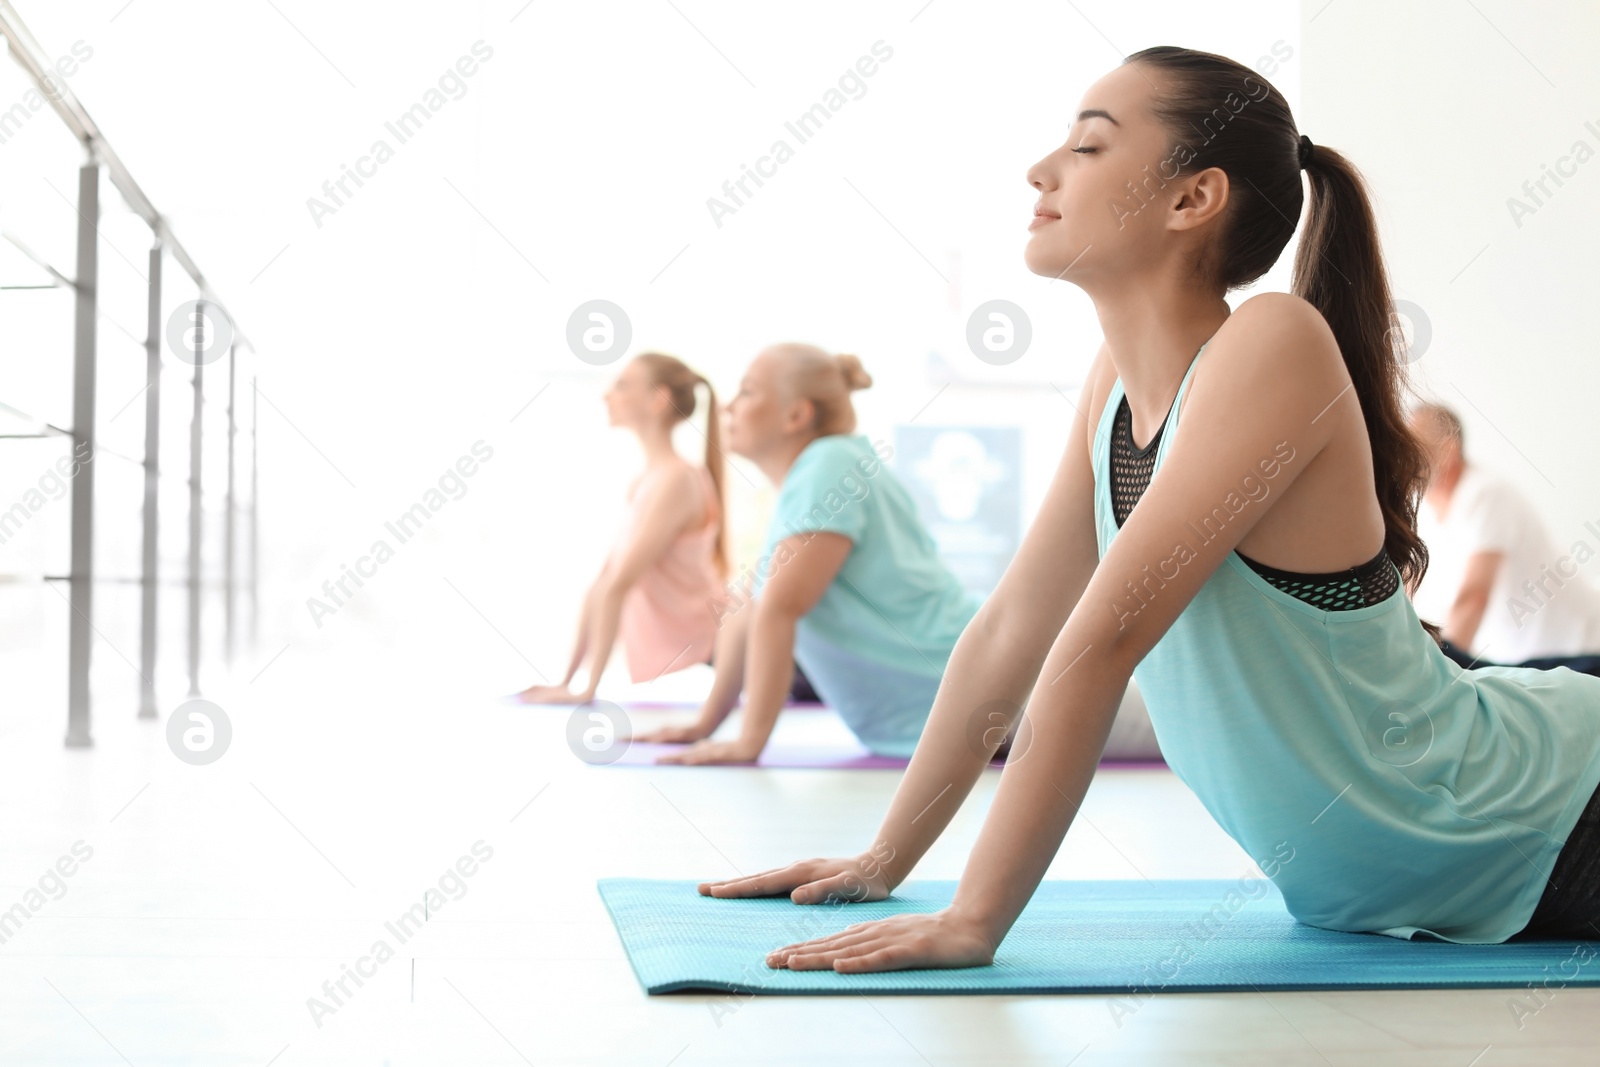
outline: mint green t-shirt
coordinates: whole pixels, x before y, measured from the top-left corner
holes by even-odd
[[[1549,671],[1505,666],[1462,670],[1426,633],[1403,586],[1379,603],[1331,611],[1297,598],[1261,577],[1234,551],[1229,554],[1133,672],[1168,765],[1280,890],[1289,913],[1307,925],[1409,938],[1418,933],[1465,944],[1501,943],[1524,928],[1537,906],[1562,847],[1600,781],[1600,679],[1560,667]],[[1119,376],[1111,388],[1093,445],[1097,546],[1103,559],[1119,533],[1112,500],[1109,441],[1124,386]],[[1186,391],[1201,355],[1196,355],[1180,385],[1155,452],[1155,472],[1168,461]],[[1134,613],[1173,576],[1163,567],[1146,569],[1151,581],[1112,609]]]
[[[787,538],[829,531],[849,538],[854,545],[834,581],[797,626],[795,657],[817,690],[868,747],[884,755],[909,756],[922,729],[955,642],[980,605],[943,562],[906,489],[882,461],[893,453],[885,444],[880,455],[863,434],[821,436],[806,446],[784,478],[755,574],[755,593],[759,596],[770,566],[781,569],[788,556],[776,546]]]

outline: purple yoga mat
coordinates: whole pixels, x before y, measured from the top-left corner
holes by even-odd
[[[701,706],[702,701],[641,700],[611,701],[624,709],[663,710],[695,710]],[[519,700],[516,694],[506,694],[497,698],[499,703],[528,708],[550,708],[569,713],[575,705],[569,704],[528,704]],[[816,702],[789,702],[783,705],[784,710],[803,711],[818,711],[827,710],[827,705]]]
[[[731,766],[785,768],[901,770],[909,764],[908,759],[876,755],[859,746],[830,744],[769,744],[755,764],[714,764],[701,766]],[[596,763],[597,766],[680,766],[654,762],[659,755],[684,749],[687,745],[643,742],[629,742],[620,757],[608,763]],[[1124,768],[1165,769],[1167,765],[1161,760],[1128,761],[1108,759],[1101,764]],[[989,766],[993,769],[1001,769],[1004,763],[992,762]]]
[[[659,710],[664,709],[683,709],[694,710],[700,707],[701,703],[676,703],[668,701],[631,700],[619,705],[629,709]],[[828,705],[816,702],[790,702],[783,705],[783,711],[819,711],[828,710]]]

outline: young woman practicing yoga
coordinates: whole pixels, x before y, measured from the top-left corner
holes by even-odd
[[[950,906],[935,913],[898,915],[774,950],[769,966],[849,972],[988,964],[1040,881],[1084,798],[1126,680],[1136,675],[1167,761],[1221,825],[1270,875],[1296,919],[1320,927],[1483,944],[1527,936],[1599,937],[1600,680],[1565,669],[1459,668],[1419,620],[1408,595],[1427,566],[1414,522],[1426,461],[1402,413],[1403,363],[1391,346],[1392,304],[1365,185],[1349,160],[1300,136],[1284,98],[1252,70],[1217,55],[1164,47],[1139,51],[1089,89],[1063,143],[1026,173],[1038,199],[1025,256],[1029,270],[1077,284],[1093,301],[1103,332],[1063,460],[1041,510],[1001,583],[957,641],[921,740],[874,842],[856,857],[807,860],[749,877],[701,884],[715,898],[787,894],[797,903],[885,898],[906,878],[961,804],[987,761],[968,741],[968,718],[978,706],[1020,706],[1030,690],[1026,751],[1010,760]],[[1294,262],[1293,294],[1259,294],[1231,312],[1223,296],[1261,277],[1290,240],[1303,206],[1302,166],[1309,177],[1309,219]]]
[[[818,692],[869,749],[881,755],[909,756],[917,743],[951,651],[979,604],[942,561],[906,490],[884,463],[889,451],[858,434],[850,393],[872,383],[855,355],[832,356],[810,345],[785,344],[766,349],[752,362],[727,410],[727,447],[755,463],[780,491],[759,563],[721,611],[715,681],[696,722],[640,734],[636,740],[696,743],[659,761],[691,764],[756,761],[775,724],[796,660]],[[743,720],[737,739],[707,740],[738,702],[744,690]]]
[[[604,395],[610,423],[634,432],[643,448],[647,466],[629,489],[630,512],[601,571],[583,598],[572,656],[560,685],[535,685],[517,695],[525,703],[581,704],[591,699],[618,638],[623,643],[630,679],[639,683],[707,660],[713,649],[727,569],[722,497],[723,468],[716,397],[706,379],[672,356],[648,352],[628,361]],[[696,413],[696,391],[704,388],[707,426],[704,467],[683,459],[672,446],[673,427]],[[577,692],[570,688],[577,671],[587,661],[585,686]]]
[[[761,556],[722,608],[715,683],[695,722],[640,734],[636,741],[697,743],[658,760],[671,763],[737,763],[757,760],[774,727],[782,698],[776,682],[802,667],[820,695],[870,750],[880,755],[908,757],[916,746],[954,643],[978,609],[979,598],[965,591],[943,561],[904,487],[884,464],[890,449],[853,432],[857,421],[849,393],[872,383],[855,355],[832,356],[810,345],[784,344],[767,349],[752,363],[726,412],[728,448],[756,463],[780,490]],[[1143,702],[1130,690],[1113,727],[1108,757],[1146,759],[1160,756]],[[706,741],[739,702],[746,697],[737,739]],[[975,716],[974,733],[1006,734],[1003,715]]]

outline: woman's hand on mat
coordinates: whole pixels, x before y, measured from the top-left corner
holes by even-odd
[[[687,743],[699,741],[709,736],[714,730],[697,721],[692,723],[662,726],[657,729],[634,735],[632,740],[650,743]]]
[[[770,968],[798,970],[830,969],[842,974],[917,968],[952,968],[990,965],[994,959],[994,948],[979,925],[949,908],[935,913],[903,914],[869,922],[855,924],[838,933],[785,946],[768,954],[765,961]]]
[[[528,704],[584,704],[593,699],[593,692],[575,692],[564,686],[537,685],[529,688],[518,694],[519,701]]]
[[[810,904],[877,901],[887,898],[893,889],[879,857],[865,853],[857,857],[809,859],[750,876],[720,881],[698,883],[699,894],[723,898],[762,897],[787,894],[793,903]]]
[[[757,760],[764,745],[750,745],[739,738],[727,741],[700,740],[683,750],[659,756],[656,762],[675,764],[749,763]]]

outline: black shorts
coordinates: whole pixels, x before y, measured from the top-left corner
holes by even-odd
[[[1530,921],[1516,937],[1600,940],[1600,789],[1596,789],[1561,850],[1541,898]]]
[[[796,662],[794,666],[794,672],[787,698],[788,703],[823,703],[821,698]],[[708,657],[706,664],[714,666],[714,657]]]

